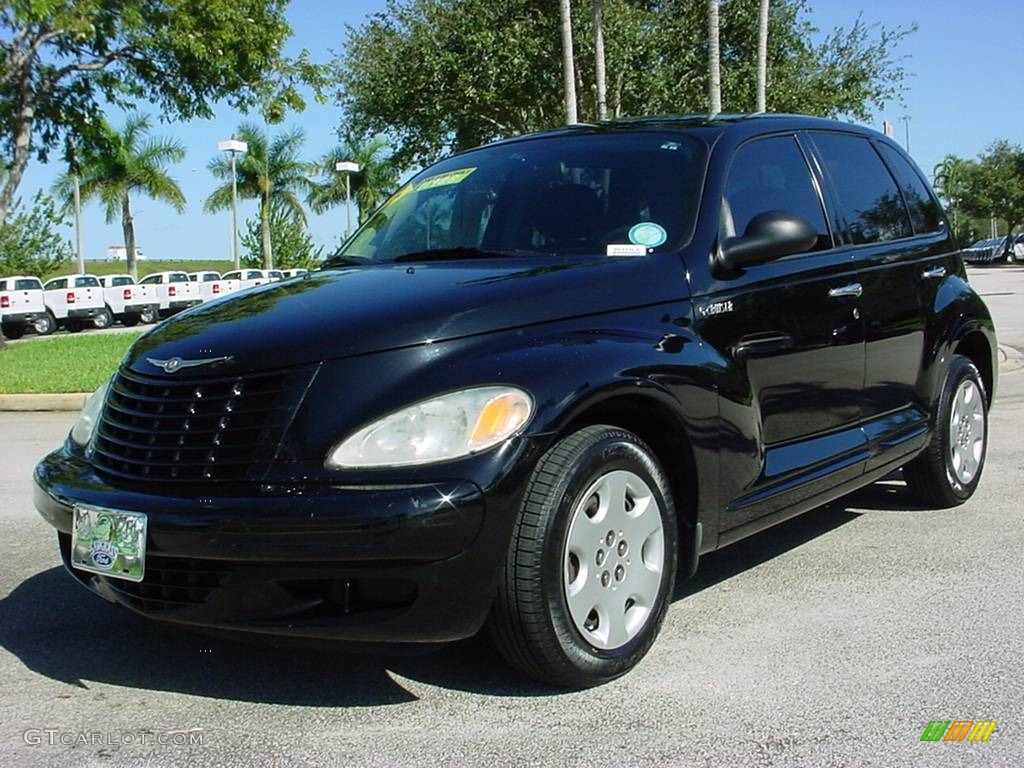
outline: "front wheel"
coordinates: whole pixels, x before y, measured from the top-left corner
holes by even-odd
[[[490,624],[498,649],[514,667],[543,682],[577,688],[600,684],[626,673],[642,659],[656,639],[670,601],[677,565],[677,518],[668,481],[651,451],[636,435],[613,426],[588,426],[560,441],[541,458],[529,483],[509,548]]]
[[[978,370],[968,358],[956,354],[951,360],[936,409],[932,438],[925,451],[904,467],[904,477],[910,490],[924,503],[939,508],[957,506],[971,497],[978,486],[983,469],[987,451],[988,423],[987,403],[984,385]]]

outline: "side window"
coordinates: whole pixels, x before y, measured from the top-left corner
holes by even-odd
[[[887,241],[912,235],[911,224],[899,188],[868,139],[856,136],[830,133],[814,133],[814,139],[839,198],[840,205],[854,244],[862,244]]]
[[[938,203],[919,174],[905,157],[896,149],[886,144],[877,144],[878,148],[897,180],[908,209],[915,234],[938,231],[942,220],[941,211]]]
[[[159,284],[161,281],[161,277],[157,275],[152,275],[144,278],[141,282],[141,284]]]
[[[818,231],[818,241],[812,251],[832,248],[832,240],[818,193],[814,186],[806,160],[794,136],[780,136],[754,140],[743,145],[737,150],[730,168],[722,204],[722,236],[742,235],[750,221],[758,214],[771,210],[781,210],[804,217]]]

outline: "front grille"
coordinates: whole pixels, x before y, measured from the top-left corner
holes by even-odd
[[[303,369],[214,378],[150,377],[122,369],[113,380],[92,447],[92,460],[99,472],[124,480],[203,484],[260,479],[279,450],[281,441],[315,369]]]

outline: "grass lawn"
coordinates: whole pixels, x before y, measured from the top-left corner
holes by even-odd
[[[141,335],[140,331],[99,335],[81,336],[68,335],[8,345],[0,353],[0,394],[37,393],[91,392],[116,370],[128,348]]]
[[[150,261],[144,260],[138,262],[139,279],[154,272],[173,271],[179,270],[187,272],[193,272],[211,270],[222,273],[234,270],[232,262],[225,260],[194,260],[181,259],[177,260]],[[127,264],[123,261],[85,260],[85,273],[101,276],[111,274],[127,274]],[[72,263],[42,277],[44,281],[54,277],[75,273],[75,267]]]

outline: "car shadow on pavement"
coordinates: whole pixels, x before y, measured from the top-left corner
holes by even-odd
[[[196,634],[146,621],[85,591],[58,566],[24,579],[0,604],[0,644],[34,673],[87,691],[94,682],[137,689],[182,693],[220,699],[302,706],[353,707],[398,704],[418,700],[410,681],[483,695],[520,696],[556,695],[568,692],[530,681],[504,665],[484,634],[422,655],[359,654],[319,648],[276,647]],[[860,515],[850,509],[907,509],[910,501],[902,484],[889,488],[878,483],[830,505],[819,508],[702,558],[697,575],[691,581],[681,579],[674,593],[675,600],[711,587],[842,526]]]

